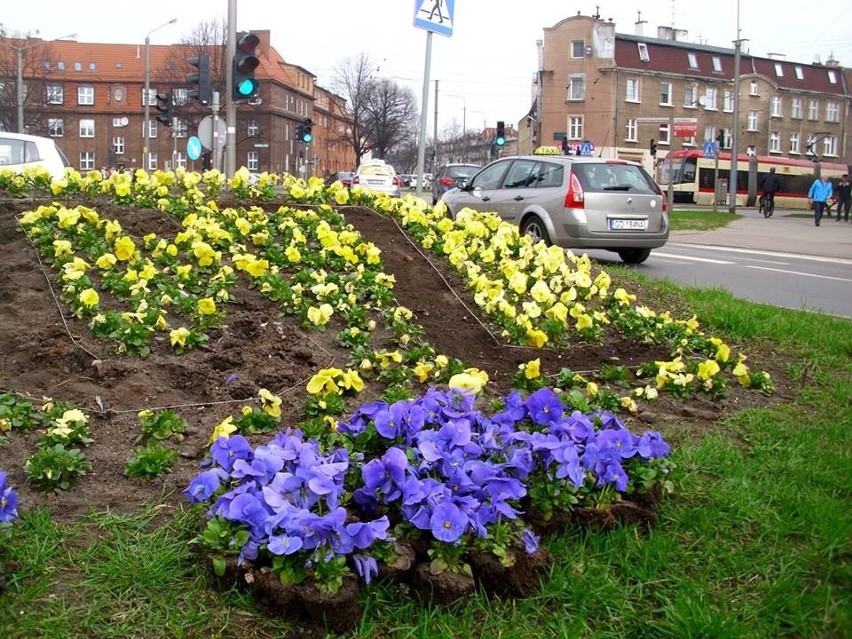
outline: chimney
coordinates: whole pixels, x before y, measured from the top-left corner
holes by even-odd
[[[641,19],[641,11],[637,11],[637,20],[635,23],[635,35],[639,36],[643,36],[643,25],[648,22]]]

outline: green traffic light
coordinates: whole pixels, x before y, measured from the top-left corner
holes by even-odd
[[[238,94],[243,97],[249,97],[256,93],[258,86],[258,84],[256,80],[250,78],[246,78],[239,82],[236,88]]]
[[[313,136],[309,133],[304,133],[302,137],[303,141],[303,142],[307,143],[311,142]]]
[[[495,141],[498,146],[503,146],[505,143],[505,138],[503,137],[497,137]]]

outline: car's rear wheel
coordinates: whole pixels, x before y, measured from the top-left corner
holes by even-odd
[[[637,249],[621,249],[617,251],[619,256],[622,260],[624,262],[628,264],[640,264],[647,260],[651,253],[651,249]]]
[[[527,235],[533,238],[534,241],[544,241],[547,246],[553,245],[549,237],[547,229],[543,222],[539,217],[532,215],[523,221],[520,229],[521,235]]]

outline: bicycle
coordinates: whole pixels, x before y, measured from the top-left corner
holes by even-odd
[[[774,194],[770,193],[765,193],[761,196],[760,201],[759,212],[763,213],[764,217],[767,218],[771,217],[774,211]]]

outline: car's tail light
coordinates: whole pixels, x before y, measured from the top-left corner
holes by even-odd
[[[405,184],[403,184],[403,180],[397,176],[396,175],[393,179],[393,185],[401,187]]]
[[[564,206],[565,208],[584,209],[584,192],[582,187],[576,174],[572,172],[569,181],[569,188],[565,198]]]
[[[351,180],[351,184],[359,184],[360,182],[359,176],[355,175],[356,176],[353,176]]]
[[[668,204],[667,197],[664,193],[662,196],[662,204],[661,209],[663,213],[668,213]]]
[[[452,187],[455,186],[455,181],[451,178],[447,177],[443,177],[442,176],[441,181],[442,186]]]

